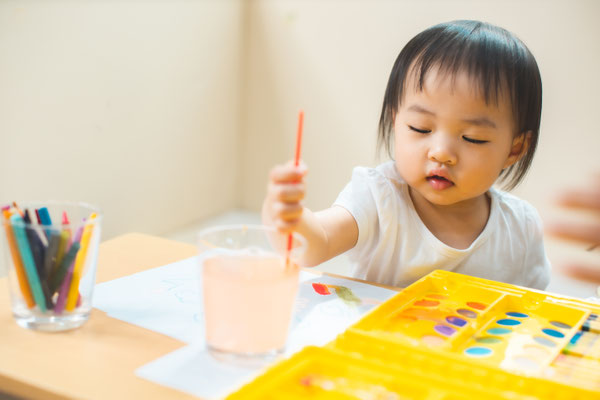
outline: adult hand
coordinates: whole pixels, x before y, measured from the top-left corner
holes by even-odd
[[[588,265],[583,263],[573,262],[564,266],[566,273],[580,279],[600,284],[600,174],[596,174],[589,182],[586,188],[582,188],[564,192],[560,196],[558,200],[559,205],[566,208],[576,210],[584,210],[590,212],[590,218],[589,222],[580,223],[566,222],[553,222],[547,225],[547,232],[558,238],[581,243],[586,246],[586,250],[598,252],[599,256],[596,265]]]

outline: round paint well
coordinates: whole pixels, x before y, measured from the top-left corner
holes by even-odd
[[[467,302],[466,305],[472,308],[479,310],[483,310],[488,307],[487,306],[487,305],[477,302]]]
[[[563,333],[553,329],[547,328],[543,329],[542,328],[542,332],[550,336],[557,338],[563,338],[565,335]]]
[[[423,299],[424,300],[415,301],[417,302],[413,303],[414,306],[429,307],[434,307],[440,304],[440,302],[435,300],[431,300]]]
[[[550,321],[550,324],[561,329],[570,329],[571,327],[571,326],[565,323],[558,321]]]
[[[467,321],[459,317],[453,316],[448,316],[447,318],[446,316],[446,321],[451,324],[458,327],[462,327],[467,324]]]
[[[495,322],[499,325],[508,326],[513,326],[520,325],[521,323],[520,321],[512,319],[502,319]]]
[[[476,339],[476,342],[480,343],[489,344],[494,344],[502,342],[502,339],[495,337],[486,336],[484,337],[480,337]]]
[[[557,345],[554,342],[544,337],[540,336],[534,336],[533,338],[536,342],[545,346],[551,347],[555,347]]]
[[[445,325],[439,324],[434,327],[434,329],[435,331],[445,336],[450,336],[456,332],[457,331],[453,328]]]
[[[483,357],[488,356],[492,354],[492,350],[486,347],[479,347],[475,346],[469,348],[465,350],[465,354],[472,357]]]
[[[493,335],[503,335],[512,332],[511,329],[507,328],[502,328],[496,327],[498,328],[492,328],[487,330],[487,333]]]
[[[445,339],[441,337],[434,335],[426,335],[421,338],[422,343],[428,346],[435,347],[441,346],[445,343]]]
[[[527,318],[528,316],[528,315],[523,313],[517,312],[506,312],[506,315],[511,317],[518,318]]]
[[[458,308],[457,313],[465,317],[470,318],[476,318],[478,314],[475,312],[471,310],[465,309],[459,309]]]

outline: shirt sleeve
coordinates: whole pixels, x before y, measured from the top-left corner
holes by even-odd
[[[524,266],[527,272],[528,277],[526,286],[538,289],[543,290],[547,287],[550,281],[551,271],[551,265],[546,255],[543,239],[543,225],[540,217],[536,209],[532,206],[528,204],[526,217],[528,237],[527,254]]]

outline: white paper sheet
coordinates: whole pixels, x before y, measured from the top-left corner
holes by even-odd
[[[260,370],[237,367],[214,360],[204,349],[204,320],[201,301],[201,281],[197,257],[192,258],[96,285],[92,305],[111,316],[178,339],[190,345],[162,357],[138,369],[135,373],[144,378],[195,395],[207,398],[219,397],[234,389],[257,374]],[[374,307],[398,292],[350,280],[317,275],[301,270],[299,289],[286,350],[287,356],[308,345],[323,345],[332,340]],[[312,284],[329,285],[330,295],[319,294]],[[341,298],[337,291],[341,294],[352,294]]]

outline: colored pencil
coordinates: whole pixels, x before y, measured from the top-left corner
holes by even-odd
[[[84,228],[82,236],[80,249],[75,260],[74,267],[65,308],[68,311],[72,311],[76,305],[79,293],[79,285],[84,265],[91,236],[94,226],[96,214],[92,213]]]
[[[63,277],[54,278],[52,282],[53,288],[58,291],[58,296],[56,301],[55,312],[57,314],[61,314],[65,307],[72,278],[76,255],[80,249],[80,244],[84,228],[80,226],[77,231],[75,237],[67,254],[64,258],[60,268],[62,270],[56,272]],[[70,260],[66,260],[68,256]]]
[[[17,244],[24,263],[27,276],[33,295],[34,299],[41,311],[45,312],[47,310],[45,297],[41,285],[38,273],[25,230],[24,222],[21,216],[17,214],[10,217]]]
[[[17,278],[20,289],[28,308],[31,308],[35,306],[35,302],[33,298],[21,257],[19,252],[14,234],[13,229],[10,223],[10,218],[12,214],[7,208],[3,210],[5,232],[9,249],[10,251]]]

